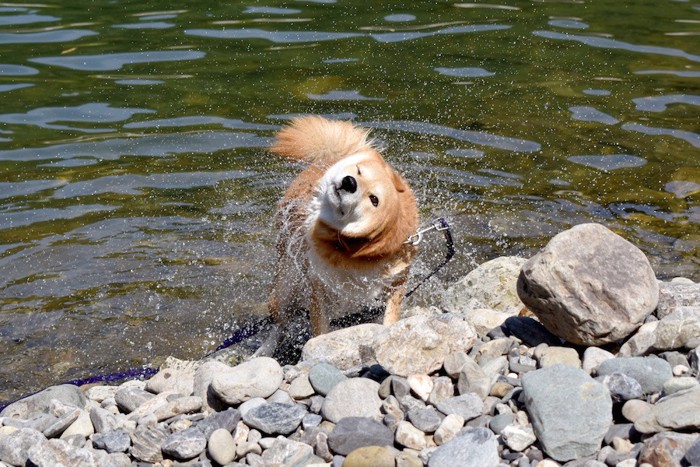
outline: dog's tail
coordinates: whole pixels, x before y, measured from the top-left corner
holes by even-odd
[[[323,161],[333,163],[349,155],[368,150],[377,150],[370,139],[368,139],[369,131],[355,126],[350,122],[344,121],[331,120],[318,116],[306,116],[294,120],[276,135],[276,139],[270,150],[274,153],[290,159],[311,163]]]

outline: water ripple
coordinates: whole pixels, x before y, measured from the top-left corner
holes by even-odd
[[[22,65],[4,64],[0,64],[0,76],[25,76],[38,74],[39,72],[37,69],[30,67]]]
[[[523,139],[512,138],[493,134],[482,131],[460,130],[436,124],[412,121],[389,121],[387,122],[372,122],[364,123],[365,126],[372,128],[377,128],[389,130],[404,131],[442,136],[458,140],[495,148],[500,149],[517,152],[535,152],[541,149],[540,144]]]
[[[691,54],[679,49],[666,47],[642,45],[633,44],[618,40],[605,38],[596,36],[589,36],[569,34],[539,30],[533,32],[533,35],[548,39],[572,41],[578,42],[596,48],[613,49],[617,49],[640,53],[653,54],[671,56],[682,58],[696,62],[700,62],[700,55]]]
[[[70,206],[66,208],[50,208],[38,209],[34,208],[20,211],[0,213],[0,229],[7,229],[21,227],[38,223],[58,220],[63,219],[71,219],[80,217],[90,213],[112,211],[118,208],[114,206],[98,204],[92,205],[80,205]]]
[[[152,51],[93,55],[71,56],[44,57],[40,58],[28,59],[32,62],[62,67],[75,70],[92,71],[114,71],[119,70],[126,65],[142,63],[148,63],[193,60],[200,59],[207,55],[203,52],[190,50],[184,50],[182,51]]]
[[[0,26],[9,26],[24,25],[37,23],[42,22],[51,22],[60,20],[60,18],[52,16],[45,15],[41,15],[30,13],[31,14],[9,15],[0,15]]]
[[[333,90],[335,91],[330,91],[324,94],[307,94],[307,97],[313,100],[324,101],[382,101],[386,99],[382,98],[365,96],[354,90]]]
[[[675,104],[683,104],[700,106],[700,96],[696,95],[679,94],[675,95],[652,96],[632,99],[636,106],[636,110],[654,112],[661,112],[667,109],[668,105]]]
[[[167,189],[188,189],[197,187],[212,186],[221,181],[244,178],[253,176],[256,172],[236,170],[238,171],[210,172],[166,173],[152,174],[148,176],[132,174],[106,176],[92,180],[82,181],[68,184],[55,191],[54,198],[62,199],[86,196],[92,196],[107,193],[126,195],[141,195],[144,188]]]
[[[124,128],[132,129],[137,128],[185,127],[190,126],[213,125],[219,125],[225,128],[231,129],[252,130],[260,131],[273,130],[278,130],[279,126],[253,123],[249,123],[239,119],[230,119],[221,117],[209,116],[187,116],[174,118],[150,120],[139,122],[125,123]]]
[[[568,157],[568,160],[574,163],[598,169],[604,171],[614,170],[618,169],[639,167],[645,165],[647,161],[640,157],[624,154],[614,154],[612,155],[592,155],[572,156]]]
[[[188,153],[207,153],[223,150],[245,147],[266,147],[270,145],[272,139],[246,133],[205,131],[205,132],[171,134],[161,135],[148,135],[137,137],[75,143],[59,144],[46,147],[26,148],[0,151],[0,160],[27,161],[33,161],[80,158],[92,158],[102,160],[116,160],[123,156],[140,156],[163,157],[175,154]]]
[[[88,30],[83,30],[63,29],[63,30],[29,33],[0,33],[0,44],[29,44],[58,43],[74,41],[84,37],[97,35],[98,33]]]
[[[572,119],[581,121],[601,123],[611,125],[617,124],[619,120],[611,116],[592,107],[586,106],[573,106],[568,109],[572,112]]]
[[[126,120],[137,114],[149,114],[155,111],[147,109],[116,108],[107,103],[91,103],[73,107],[47,107],[34,109],[25,113],[0,114],[0,123],[19,125],[31,125],[50,129],[73,130],[88,132],[108,131],[109,130],[92,128],[88,129],[55,124],[55,122],[83,122],[87,123],[94,122],[117,122]]]
[[[652,127],[637,123],[627,123],[622,125],[622,128],[629,131],[633,131],[648,135],[657,136],[669,136],[683,140],[695,147],[700,148],[700,135],[689,131],[675,129]]]
[[[434,69],[441,74],[448,76],[460,77],[465,78],[469,78],[490,77],[496,74],[483,68],[473,67],[452,68],[438,67]]]

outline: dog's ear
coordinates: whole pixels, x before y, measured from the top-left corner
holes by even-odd
[[[400,193],[405,192],[408,188],[408,184],[400,174],[393,169],[389,167],[392,177],[393,184],[396,190]]]

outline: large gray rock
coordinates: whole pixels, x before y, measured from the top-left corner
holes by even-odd
[[[323,334],[309,339],[303,347],[301,361],[324,361],[341,370],[347,370],[366,363],[363,358],[363,349],[371,347],[376,335],[384,329],[383,325],[372,323],[366,323]]]
[[[476,334],[472,326],[457,315],[448,314],[437,316],[415,316],[402,320],[387,328],[377,335],[373,347],[375,358],[379,364],[392,374],[406,377],[413,374],[429,374],[439,369],[442,365],[446,356],[456,351],[468,351],[476,339]]]
[[[47,413],[52,400],[57,400],[67,405],[79,408],[84,408],[86,404],[86,399],[82,391],[76,386],[67,384],[50,387],[42,391],[17,401],[4,408],[0,413],[0,417],[4,417],[24,419],[29,419],[40,413]]]
[[[336,453],[343,455],[347,455],[356,449],[367,446],[393,446],[394,439],[394,435],[391,429],[379,422],[365,417],[347,417],[340,420],[333,429],[328,438],[329,447]]]
[[[673,377],[671,365],[666,361],[655,356],[648,357],[627,357],[610,359],[602,362],[598,367],[597,374],[601,376],[610,375],[614,373],[621,373],[636,380],[640,384],[644,394],[650,394],[660,392],[663,388],[664,383]]]
[[[191,427],[182,431],[176,432],[168,436],[163,442],[161,446],[163,453],[179,460],[189,460],[199,455],[206,448],[207,440],[203,433],[197,427]]]
[[[646,256],[636,247],[618,235],[599,224],[581,224],[553,237],[545,247],[523,265],[518,283],[518,293],[521,299],[537,316],[544,326],[554,334],[573,343],[583,345],[598,345],[617,341],[628,336],[637,329],[656,308],[659,294],[657,280]]]
[[[231,405],[236,405],[255,397],[261,397],[265,398],[273,394],[279,387],[283,379],[283,370],[277,361],[268,357],[258,357],[245,362],[214,375],[211,384],[211,390],[223,401]]]
[[[375,381],[365,378],[353,378],[342,381],[334,386],[328,394],[323,403],[321,411],[323,416],[328,420],[335,423],[346,417],[366,417],[378,419],[382,418],[381,409],[382,402],[378,394],[380,384]]]
[[[467,430],[461,434],[439,447],[431,454],[428,463],[428,467],[451,467],[455,466],[466,467],[494,467],[500,464],[500,460],[498,450],[498,443],[497,439],[491,431],[485,428],[473,428]]]
[[[600,449],[601,443],[612,422],[612,401],[608,390],[601,384],[595,381],[583,370],[564,365],[557,365],[526,373],[522,379],[523,394],[526,407],[536,435],[544,451],[551,457],[558,461],[566,461],[592,455]]]

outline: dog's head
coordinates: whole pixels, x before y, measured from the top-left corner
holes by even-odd
[[[331,166],[322,178],[317,195],[321,207],[318,220],[338,232],[340,241],[370,243],[390,233],[398,238],[392,241],[404,241],[402,224],[409,224],[408,229],[414,228],[415,219],[402,219],[407,212],[415,213],[415,206],[412,194],[404,179],[388,165],[375,150],[361,152],[343,159]]]

